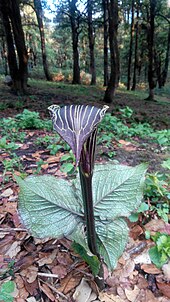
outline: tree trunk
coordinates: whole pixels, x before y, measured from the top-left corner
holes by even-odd
[[[91,78],[91,85],[96,85],[96,76],[95,59],[94,51],[95,39],[93,26],[92,19],[92,0],[88,0],[87,4],[88,18],[88,35],[89,41],[90,59],[90,73],[92,77]]]
[[[166,55],[164,68],[162,74],[162,86],[164,86],[166,82],[168,73],[169,60],[170,54],[170,22],[169,24],[169,28],[168,35],[167,46]]]
[[[135,56],[134,65],[133,80],[133,84],[131,89],[133,92],[136,88],[136,76],[138,65],[139,60],[138,55],[138,48],[139,32],[139,26],[138,22],[139,16],[139,4],[137,0],[137,17],[136,15],[137,21],[135,27],[136,34],[135,39]]]
[[[131,67],[132,59],[133,49],[133,45],[134,29],[134,0],[132,0],[132,6],[131,21],[130,39],[129,53],[128,66],[128,71],[127,86],[127,90],[130,90],[131,78]]]
[[[107,5],[108,9],[109,25],[109,36],[110,56],[110,64],[111,70],[110,77],[107,89],[106,89],[104,97],[104,102],[107,103],[111,103],[113,100],[115,94],[115,90],[118,85],[119,79],[120,70],[119,69],[119,53],[117,37],[118,23],[118,1],[116,0],[108,0]]]
[[[47,59],[46,49],[45,40],[45,36],[43,22],[43,11],[42,7],[41,0],[34,0],[34,6],[38,23],[39,31],[40,33],[41,45],[42,59],[44,72],[46,77],[47,81],[52,81],[52,77],[49,71],[49,69]]]
[[[76,6],[77,0],[71,0],[70,2],[69,0],[69,5],[70,17],[72,34],[72,38],[73,56],[73,79],[72,83],[75,84],[80,84],[80,75],[79,56],[78,46],[79,30],[79,17],[81,16],[76,16],[76,12],[77,10]]]
[[[108,15],[107,4],[107,0],[103,0],[103,4],[104,20],[104,86],[107,86],[108,84],[108,77],[109,79],[108,72]]]
[[[155,26],[154,22],[156,10],[156,1],[154,0],[150,0],[150,4],[148,17],[149,21],[148,24],[147,39],[148,45],[148,75],[149,91],[149,95],[147,99],[148,100],[154,100],[154,89],[156,86],[157,81],[155,73],[154,54],[154,38]]]
[[[2,57],[4,60],[4,73],[6,77],[8,74],[8,62],[7,53],[5,41],[4,35],[2,38]]]
[[[27,86],[27,79],[28,75],[27,68],[28,57],[26,48],[25,43],[24,35],[22,27],[20,12],[19,6],[19,2],[16,0],[12,0],[4,1],[0,0],[0,8],[6,37],[8,53],[8,61],[10,73],[13,81],[13,88],[15,92],[21,94],[25,93]],[[15,46],[17,48],[15,53]],[[16,51],[17,53],[18,59],[16,56]]]

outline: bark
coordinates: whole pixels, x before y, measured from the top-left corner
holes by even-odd
[[[16,0],[12,0],[4,1],[0,0],[0,10],[3,22],[6,38],[8,54],[8,61],[10,73],[11,77],[13,81],[13,88],[15,92],[21,94],[25,93],[27,86],[27,79],[28,75],[27,68],[28,57],[26,48],[25,44],[24,33],[22,27],[20,12],[19,6],[19,2]],[[16,51],[14,50],[16,46]],[[15,55],[17,51],[17,56]]]
[[[103,5],[104,21],[104,86],[107,86],[108,84],[108,77],[109,79],[108,72],[108,17],[107,4],[107,0],[103,0]]]
[[[43,11],[42,7],[41,0],[34,0],[34,4],[37,20],[40,34],[41,44],[42,59],[44,72],[46,77],[47,81],[52,81],[52,77],[49,71],[49,69],[47,59],[46,48],[45,41],[45,37],[43,21]]]
[[[162,78],[161,83],[162,81],[162,86],[164,86],[166,82],[168,73],[169,62],[170,54],[170,22],[169,24],[169,28],[168,35],[167,46],[166,55],[164,68],[162,74]]]
[[[132,62],[133,46],[134,30],[134,0],[132,0],[132,8],[131,19],[132,17],[131,22],[130,38],[129,54],[128,65],[128,77],[127,86],[127,90],[130,90],[131,80],[131,66]]]
[[[131,90],[134,91],[136,88],[136,79],[137,69],[139,65],[138,63],[139,63],[138,53],[138,49],[139,33],[139,26],[138,22],[139,16],[139,5],[138,5],[139,3],[137,2],[137,17],[136,15],[137,20],[135,28],[135,58],[134,63],[133,78],[133,82]]]
[[[4,72],[5,76],[8,75],[8,61],[6,48],[5,39],[3,35],[2,40],[2,57],[4,60]]]
[[[78,46],[79,42],[79,14],[77,17],[76,14],[77,9],[76,6],[77,0],[73,0],[69,1],[70,20],[71,24],[72,36],[73,57],[73,79],[72,83],[75,84],[80,84],[80,75],[79,56]]]
[[[94,51],[95,39],[94,30],[93,26],[92,17],[92,0],[88,0],[87,4],[88,18],[88,35],[89,41],[90,59],[90,73],[92,77],[91,78],[91,85],[95,85],[96,83],[96,76],[95,59]]]
[[[120,70],[119,69],[119,53],[117,37],[118,23],[118,1],[116,0],[108,0],[107,3],[108,8],[109,26],[109,37],[110,57],[110,65],[111,71],[108,86],[105,92],[104,101],[106,103],[111,103],[113,100],[115,93],[116,87],[118,86]]]
[[[154,38],[155,26],[154,22],[156,10],[156,1],[154,0],[150,0],[149,14],[148,17],[149,20],[148,25],[147,37],[148,47],[148,75],[149,91],[149,95],[147,99],[150,100],[154,100],[154,88],[156,87],[157,81],[155,74],[154,54]]]

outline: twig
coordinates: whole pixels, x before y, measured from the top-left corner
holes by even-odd
[[[16,231],[17,232],[18,231],[27,232],[27,229],[21,228],[0,228],[0,232],[9,232]]]
[[[91,278],[94,279],[94,277],[91,273],[85,272],[85,271],[81,269],[75,268],[75,272],[76,272],[75,276],[77,273],[81,273],[86,276]]]
[[[130,255],[134,254],[139,253],[142,251],[143,251],[147,244],[145,243],[147,242],[143,242],[139,243],[136,247],[132,248],[131,249],[127,251]]]
[[[60,277],[56,274],[46,273],[38,272],[38,275],[41,276],[53,278],[58,278]]]
[[[64,298],[68,301],[69,300],[67,296],[60,292],[54,287],[48,283],[41,279],[39,280],[45,284],[56,293],[63,298]]]

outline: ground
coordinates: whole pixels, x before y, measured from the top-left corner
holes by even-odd
[[[145,231],[148,230],[152,233],[159,231],[170,235],[170,226],[154,213],[150,214],[149,219],[141,214],[138,221],[133,223],[128,221],[130,232],[129,240],[125,252],[119,260],[116,268],[111,274],[105,266],[105,274],[106,290],[99,294],[89,268],[75,253],[71,247],[71,242],[65,239],[57,240],[48,238],[43,240],[32,237],[21,222],[17,210],[18,193],[19,189],[13,175],[30,174],[50,174],[64,178],[68,176],[61,168],[61,158],[66,150],[60,150],[51,155],[46,143],[36,144],[37,139],[49,135],[54,135],[51,130],[24,129],[25,135],[23,141],[19,143],[19,148],[14,151],[21,162],[13,168],[6,169],[4,174],[4,165],[0,164],[1,197],[0,202],[0,236],[1,240],[0,255],[0,282],[11,280],[15,282],[16,286],[14,302],[55,301],[103,301],[108,302],[112,301],[123,302],[166,302],[170,301],[170,277],[168,271],[170,263],[159,269],[148,260],[148,248],[153,245],[153,241],[145,238]],[[0,84],[1,93],[0,98],[0,118],[12,117],[26,109],[39,112],[42,118],[49,118],[47,107],[53,104],[70,104],[74,103],[91,104],[98,106],[104,106],[102,100],[104,92],[104,87],[76,86],[62,83],[58,84],[35,80],[30,82],[29,94],[25,96],[14,96],[6,85]],[[134,166],[142,162],[149,162],[148,172],[152,173],[158,171],[162,173],[168,173],[167,169],[162,166],[162,162],[169,157],[167,146],[161,145],[147,137],[142,138],[137,135],[133,139],[117,137],[111,140],[111,147],[106,148],[104,141],[97,149],[97,162],[109,161],[108,150],[114,154],[114,160],[118,160],[122,164]],[[109,112],[119,118],[120,113],[119,109],[128,106],[134,110],[134,122],[149,123],[155,130],[170,129],[168,96],[157,96],[154,102],[145,101],[143,91],[127,93],[124,89],[119,89],[114,103],[109,106]],[[9,160],[12,156],[7,148],[0,152],[0,161]],[[85,291],[85,295],[81,298],[79,294]],[[80,289],[76,287],[81,283]],[[130,118],[127,123],[131,124]]]

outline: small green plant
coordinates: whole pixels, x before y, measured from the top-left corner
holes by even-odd
[[[106,114],[103,120],[99,126],[99,133],[102,135],[106,134],[109,138],[110,140],[110,135],[115,138],[117,139],[124,138],[130,138],[134,136],[145,137],[150,136],[154,131],[150,126],[148,123],[137,123],[133,122],[130,126],[128,125],[126,125],[126,121],[120,118],[113,116],[109,113],[107,114]]]
[[[20,109],[24,107],[24,101],[22,99],[18,99],[15,103],[14,106],[16,109]]]
[[[170,258],[170,236],[166,234],[158,232],[153,236],[151,236],[152,240],[155,242],[155,246],[150,248],[149,253],[150,258],[153,263],[159,268],[161,268]]]
[[[157,131],[153,133],[152,132],[150,136],[154,138],[155,138],[155,139],[159,145],[168,146],[170,146],[170,130],[164,129],[166,130],[163,130]]]
[[[170,207],[168,203],[162,203],[164,204],[157,203],[156,206],[152,206],[151,205],[150,210],[156,212],[159,217],[163,219],[167,224],[169,220],[169,216],[168,216],[170,213]]]
[[[61,171],[66,173],[68,174],[72,174],[74,171],[74,164],[73,164],[75,160],[75,157],[71,149],[69,152],[69,153],[64,154],[61,158],[60,161],[61,162],[62,162],[61,168],[60,169]]]
[[[126,107],[118,110],[121,112],[121,116],[124,118],[131,118],[133,114],[133,109],[129,108],[131,107],[126,106]]]
[[[37,145],[42,145],[46,147],[52,144],[55,144],[59,142],[60,138],[55,136],[56,137],[47,135],[43,137],[38,137],[35,142]]]
[[[3,282],[0,288],[0,301],[5,302],[13,302],[15,294],[16,286],[14,281],[5,281],[7,282]]]
[[[2,137],[0,140],[0,149],[3,149],[7,151],[11,151],[15,150],[19,148],[19,146],[13,142],[7,142],[7,141],[6,137]]]
[[[21,133],[19,130],[19,128],[15,119],[9,118],[5,119],[4,117],[0,122],[0,124],[1,132],[2,136],[6,137],[6,139],[12,141],[10,142],[15,142],[15,141],[23,143],[26,135],[26,133],[22,131]]]
[[[142,202],[136,212],[131,214],[129,217],[129,220],[132,222],[137,222],[139,218],[140,214],[148,215],[146,213],[149,209],[149,205],[147,203],[143,202]]]
[[[5,175],[7,171],[15,172],[13,171],[16,169],[19,171],[23,171],[24,169],[20,159],[20,157],[16,156],[18,155],[13,154],[13,158],[9,159],[6,159],[2,161],[2,163],[4,167],[4,172],[3,174]]]
[[[52,128],[52,126],[51,121],[47,120],[42,120],[40,117],[38,112],[30,111],[26,109],[24,109],[24,111],[16,116],[16,121],[18,128],[25,129],[42,129],[51,130]]]
[[[6,110],[9,106],[8,103],[0,103],[0,111]]]
[[[43,127],[43,123],[42,120],[41,120],[38,112],[33,112],[26,109],[24,109],[24,111],[16,116],[16,120],[19,127],[19,128],[26,129],[39,129]]]
[[[52,155],[56,155],[56,153],[57,153],[64,148],[63,147],[62,145],[53,143],[54,144],[50,144],[47,148],[49,151],[50,149],[50,154]]]
[[[163,161],[162,166],[163,168],[168,169],[170,170],[170,158],[168,158],[168,159]]]
[[[56,153],[58,153],[60,151],[69,151],[70,149],[69,145],[65,143],[61,144],[60,140],[59,142],[53,143],[49,145],[48,145],[47,149],[50,150],[50,154],[52,155],[56,155]]]
[[[68,180],[54,177],[50,175],[44,175],[28,177],[24,180],[16,176],[20,188],[19,201],[19,212],[25,224],[31,231],[33,235],[41,238],[48,237],[60,238],[64,236],[73,241],[74,248],[90,266],[100,289],[104,289],[103,260],[107,265],[109,270],[114,269],[120,256],[123,252],[128,238],[128,228],[124,217],[128,217],[134,210],[138,208],[141,202],[143,193],[144,179],[146,168],[145,164],[132,167],[121,165],[116,165],[112,163],[94,165],[96,140],[97,126],[103,118],[107,109],[107,105],[100,109],[93,106],[77,105],[65,106],[61,108],[55,105],[49,107],[54,127],[57,132],[65,141],[70,146],[75,157],[75,165],[74,169],[79,168],[79,172],[76,179],[71,182]],[[61,160],[70,160],[71,153],[66,154]]]
[[[14,277],[14,268],[15,260],[11,260],[8,264],[8,266],[2,273],[2,279],[6,278],[10,276]]]
[[[42,168],[42,166],[46,164],[46,162],[44,162],[41,158],[40,160],[36,162],[37,167],[35,171],[34,170],[34,174],[39,174],[41,172]]]
[[[146,200],[149,199],[152,203],[156,203],[161,200],[164,201],[168,201],[170,198],[168,190],[168,180],[165,174],[161,174],[157,172],[155,173],[153,173],[147,174],[145,183],[144,196]]]

